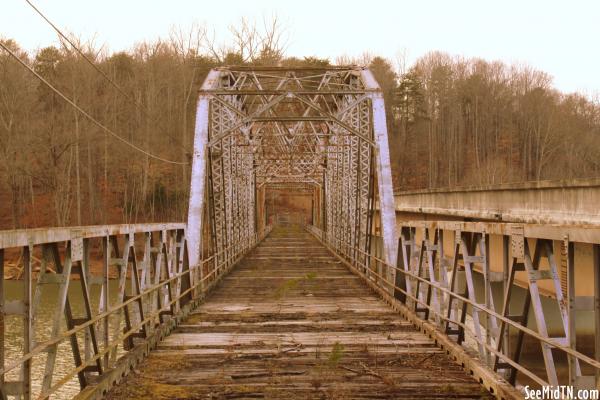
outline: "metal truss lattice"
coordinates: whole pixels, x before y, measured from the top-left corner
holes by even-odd
[[[319,201],[318,208],[320,226],[348,250],[358,247],[368,253],[375,207],[375,193],[378,192],[384,238],[388,236],[386,259],[394,261],[396,251],[393,200],[383,100],[379,87],[368,70],[360,67],[295,68],[261,68],[228,67],[212,70],[203,85],[198,106],[188,228],[192,262],[198,259],[204,226],[202,216],[209,217],[211,240],[203,239],[218,253],[255,230],[261,222],[259,193],[270,187],[311,187]],[[352,257],[361,257],[361,253],[355,251]]]

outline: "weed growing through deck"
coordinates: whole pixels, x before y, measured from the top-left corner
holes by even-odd
[[[450,384],[446,384],[441,387],[440,390],[441,393],[450,394],[456,392],[456,389],[454,385]]]
[[[279,300],[283,299],[290,292],[295,289],[301,284],[306,282],[313,281],[317,276],[317,274],[313,272],[308,272],[304,277],[300,278],[296,278],[290,279],[286,281],[278,287],[275,291],[275,298]]]
[[[290,279],[285,282],[277,288],[275,292],[275,296],[277,299],[281,299],[285,297],[289,291],[290,291],[296,288],[300,282],[302,278],[293,278],[295,279]]]
[[[311,372],[311,384],[315,390],[321,390],[324,383],[326,383],[331,380],[337,372],[338,365],[344,355],[344,346],[336,340],[328,357],[326,360],[320,359],[320,352],[319,350],[320,344],[317,344],[316,354],[315,355],[317,360],[318,360]]]
[[[305,279],[309,281],[314,280],[317,276],[317,274],[313,272],[310,272],[305,275]]]
[[[343,355],[344,346],[338,342],[336,341],[329,356],[328,361],[329,367],[334,368],[336,368],[340,360],[342,359]]]

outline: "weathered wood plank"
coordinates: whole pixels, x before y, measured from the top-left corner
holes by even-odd
[[[489,394],[446,356],[429,337],[418,331],[384,303],[310,236],[298,229],[277,229],[224,280],[216,291],[152,352],[143,365],[109,393],[110,399],[159,398],[163,399],[236,398],[309,399],[314,398],[360,399],[397,398],[488,398]]]

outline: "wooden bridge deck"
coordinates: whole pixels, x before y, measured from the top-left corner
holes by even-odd
[[[279,227],[243,260],[198,309],[151,353],[142,366],[133,371],[108,394],[111,399],[222,399],[261,398],[286,399],[465,398],[488,398],[490,394],[454,363],[427,337],[393,311],[310,235],[298,229]]]

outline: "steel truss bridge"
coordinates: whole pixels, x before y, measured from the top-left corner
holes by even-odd
[[[188,223],[118,225],[0,231],[0,271],[6,278],[11,260],[20,259],[17,280],[4,279],[0,285],[0,392],[3,398],[259,398],[370,398],[523,397],[521,386],[570,385],[576,388],[598,388],[600,363],[600,227],[485,222],[396,220],[384,104],[381,90],[369,70],[357,67],[296,68],[227,67],[212,70],[203,85],[198,100]],[[312,202],[311,216],[267,218],[266,193],[276,189],[310,194]],[[593,332],[578,344],[576,332],[583,315]],[[576,290],[576,268],[587,271],[586,290]],[[44,313],[51,314],[49,329],[39,325]]]

